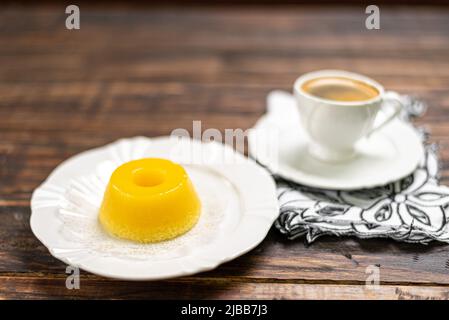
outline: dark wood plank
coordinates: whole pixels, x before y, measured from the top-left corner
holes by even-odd
[[[92,299],[195,299],[331,299],[335,300],[342,299],[363,300],[370,299],[406,299],[447,300],[449,296],[449,291],[448,287],[432,286],[425,287],[393,286],[387,285],[376,288],[370,288],[358,285],[284,283],[243,281],[231,279],[224,280],[215,278],[205,279],[182,279],[160,282],[134,282],[130,283],[105,279],[93,279],[81,276],[80,288],[70,290],[65,287],[66,278],[62,277],[47,278],[40,276],[30,275],[25,277],[17,276],[0,276],[2,287],[0,291],[0,298],[31,299],[84,299],[88,297]]]
[[[431,130],[433,140],[441,144],[442,182],[449,183],[449,13],[446,9],[393,7],[382,9],[382,30],[365,31],[363,10],[359,8],[222,8],[111,9],[83,7],[81,31],[67,31],[64,27],[64,7],[55,5],[50,7],[4,7],[0,9],[0,199],[0,281],[4,284],[0,289],[0,298],[109,298],[143,297],[153,298],[189,297],[198,298],[358,298],[447,298],[449,263],[447,246],[437,243],[426,246],[396,243],[388,240],[368,240],[325,238],[307,247],[301,241],[289,242],[273,229],[260,246],[248,254],[207,273],[170,281],[147,283],[126,283],[82,273],[82,290],[74,292],[64,288],[65,265],[53,258],[32,234],[29,225],[29,200],[32,192],[60,161],[86,149],[99,146],[119,138],[140,135],[154,136],[168,134],[175,128],[191,129],[193,120],[202,120],[203,129],[250,128],[264,111],[266,94],[273,89],[291,90],[292,83],[299,74],[316,69],[331,68],[348,69],[374,77],[390,89],[419,96],[429,102],[428,114],[417,123]],[[365,290],[366,267],[370,265],[380,265],[382,289],[374,294]],[[98,286],[108,289],[99,292]]]

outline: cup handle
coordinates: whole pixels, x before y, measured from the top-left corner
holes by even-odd
[[[369,136],[376,131],[380,129],[393,120],[401,111],[404,107],[404,103],[402,102],[399,94],[395,92],[391,91],[388,91],[384,93],[384,96],[381,109],[381,111],[382,111],[389,107],[393,108],[393,112],[389,115],[379,124],[378,124],[374,127],[368,132],[367,136]],[[392,102],[393,103],[388,103],[388,102]]]

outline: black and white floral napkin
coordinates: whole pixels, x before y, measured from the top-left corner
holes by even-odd
[[[294,239],[305,235],[306,242],[312,242],[322,235],[353,236],[364,238],[386,237],[401,241],[419,243],[427,243],[433,240],[449,242],[449,188],[438,183],[438,176],[439,168],[437,146],[426,144],[427,136],[422,130],[418,129],[426,146],[426,153],[419,166],[413,174],[399,181],[380,187],[351,191],[333,191],[307,187],[277,177],[278,198],[280,205],[280,215],[274,226],[289,238]],[[407,96],[402,96],[406,107],[402,115],[404,122],[423,114],[425,110],[425,105],[419,101]]]

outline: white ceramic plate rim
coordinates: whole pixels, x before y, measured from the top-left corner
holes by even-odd
[[[80,261],[69,257],[56,247],[56,239],[52,238],[58,230],[49,230],[44,219],[59,219],[50,211],[57,209],[53,207],[45,208],[36,208],[34,204],[40,200],[39,191],[50,185],[54,185],[57,178],[65,177],[66,173],[87,162],[92,166],[93,171],[96,163],[90,158],[100,158],[107,160],[107,148],[124,140],[141,139],[147,139],[154,143],[164,144],[169,142],[170,137],[158,137],[152,138],[136,137],[127,139],[122,139],[107,145],[80,153],[66,160],[56,167],[48,177],[33,193],[31,201],[31,213],[30,224],[33,233],[47,248],[54,257],[68,264],[77,266],[84,270],[101,276],[125,280],[157,280],[189,275],[210,270],[225,262],[229,261],[248,252],[259,244],[266,236],[279,212],[274,181],[267,171],[251,160],[236,152],[229,147],[215,142],[207,143],[207,147],[216,148],[223,148],[233,154],[238,163],[232,164],[216,164],[211,166],[218,166],[225,177],[231,181],[241,194],[243,202],[242,215],[238,224],[226,238],[225,242],[223,238],[209,246],[207,244],[201,255],[193,254],[165,261],[130,261],[111,256],[105,256],[89,254],[88,258]],[[57,187],[66,187],[62,184]]]

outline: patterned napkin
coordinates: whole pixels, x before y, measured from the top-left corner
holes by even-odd
[[[280,207],[280,215],[274,226],[291,240],[305,235],[306,241],[310,243],[322,235],[353,236],[364,238],[386,237],[401,241],[425,244],[433,240],[449,242],[449,188],[438,184],[438,167],[437,146],[426,144],[427,136],[422,130],[417,129],[423,138],[426,149],[426,153],[419,166],[413,174],[399,181],[380,187],[350,191],[333,191],[307,187],[276,177]],[[425,104],[408,96],[401,96],[406,107],[401,116],[405,122],[423,114],[425,110]]]

